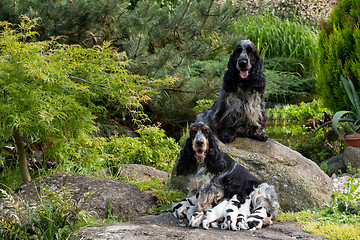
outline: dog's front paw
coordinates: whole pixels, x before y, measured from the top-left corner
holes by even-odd
[[[218,137],[221,142],[226,143],[230,143],[234,141],[236,137],[236,133],[232,130],[230,129],[226,129],[228,130],[223,131]]]
[[[257,132],[253,135],[249,137],[251,138],[258,141],[265,142],[268,140],[268,133],[264,131],[259,131]]]

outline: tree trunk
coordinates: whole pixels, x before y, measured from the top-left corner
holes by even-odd
[[[13,132],[13,136],[15,140],[17,149],[18,151],[18,157],[20,166],[20,170],[22,178],[24,184],[30,182],[31,180],[31,179],[28,168],[26,156],[25,147],[23,142],[21,138],[19,130],[16,127]]]

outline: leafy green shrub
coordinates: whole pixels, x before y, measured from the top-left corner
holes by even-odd
[[[330,137],[331,133],[327,130],[314,134],[313,131],[318,123],[316,122],[323,122],[324,114],[330,114],[330,110],[324,107],[321,101],[317,100],[313,100],[312,102],[295,105],[276,106],[272,108],[268,108],[267,110],[269,118],[272,120],[273,124],[269,124],[267,127],[270,137],[274,138],[281,143],[299,152],[304,156],[319,164],[323,161],[328,159],[333,156],[342,152],[345,146],[336,138],[334,139]]]
[[[360,72],[357,70],[360,69],[360,57],[358,53],[360,48],[360,31],[359,27],[360,15],[360,0],[338,0],[327,22],[323,21],[320,25],[319,39],[318,43],[317,86],[317,90],[323,99],[327,107],[334,111],[345,110],[354,110],[351,103],[346,94],[342,84],[340,75],[347,76],[354,82],[355,89],[359,89],[360,81]]]
[[[321,119],[325,113],[332,113],[328,109],[323,106],[323,102],[319,100],[314,100],[308,103],[302,102],[300,104],[286,105],[282,106],[278,105],[272,108],[268,108],[267,111],[269,118],[273,120],[282,120],[286,122],[295,121],[305,121],[313,118],[317,119]]]
[[[234,22],[235,29],[238,34],[244,34],[252,41],[257,44],[259,50],[265,52],[267,57],[280,57],[286,59],[294,57],[300,60],[300,62],[306,69],[308,76],[312,76],[315,69],[316,49],[316,29],[295,21],[287,20],[283,20],[271,13],[268,13],[263,15],[245,16]]]
[[[213,104],[213,100],[207,99],[201,99],[196,102],[197,106],[192,109],[196,112],[199,113],[205,110],[209,110]]]
[[[137,163],[150,166],[170,172],[175,162],[176,157],[180,149],[175,140],[166,136],[164,130],[154,126],[141,126],[141,128],[135,131],[140,134],[141,138],[131,138],[119,136],[113,136],[104,148],[107,153],[112,153],[114,157],[118,159],[122,162],[131,163]],[[112,164],[117,164],[115,160]]]
[[[320,165],[323,161],[341,153],[345,147],[340,141],[331,141],[326,137],[324,133],[320,133],[314,136],[313,132],[304,132],[304,128],[301,128],[301,125],[297,128],[298,132],[293,131],[285,134],[278,134],[278,138],[276,140],[281,143],[300,153],[305,157],[311,160]],[[287,126],[284,126],[285,129],[289,130]]]
[[[49,41],[38,42],[35,38],[38,34],[33,30],[37,21],[24,17],[17,30],[12,29],[10,23],[1,22],[0,41],[1,48],[0,57],[1,66],[0,71],[0,139],[14,137],[18,153],[21,171],[24,183],[31,179],[27,168],[25,148],[22,138],[32,137],[48,145],[60,145],[65,141],[76,138],[84,134],[90,133],[95,129],[94,120],[97,114],[106,112],[105,108],[96,104],[99,99],[107,99],[107,101],[121,106],[122,112],[132,120],[142,123],[148,118],[142,111],[142,104],[150,99],[157,86],[165,84],[172,77],[161,80],[152,80],[136,75],[130,74],[128,70],[128,62],[123,55],[116,52],[106,42],[102,47],[98,46],[89,49],[85,49],[77,45],[67,45],[59,44],[56,38]]]
[[[85,194],[83,198],[77,202],[71,199],[71,194],[68,186],[65,186],[60,189],[52,191],[43,185],[40,189],[39,198],[40,204],[36,204],[33,206],[29,206],[23,199],[15,200],[12,196],[1,189],[0,190],[3,196],[2,203],[6,205],[6,209],[4,205],[1,205],[0,222],[0,236],[4,239],[66,239],[79,228],[79,224],[90,218],[92,213],[83,210],[84,203],[90,193]]]
[[[166,136],[165,131],[158,126],[141,126],[136,132],[141,136],[133,138],[120,135],[114,130],[114,135],[108,138],[96,137],[84,139],[79,142],[75,142],[71,145],[64,146],[63,152],[60,156],[62,160],[61,166],[62,170],[67,170],[73,172],[80,172],[84,174],[99,170],[101,168],[106,167],[110,168],[115,165],[129,163],[144,164],[142,165],[152,166],[161,170],[171,171],[177,155],[180,149],[175,140]]]

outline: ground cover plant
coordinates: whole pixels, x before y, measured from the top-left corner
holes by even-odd
[[[360,233],[360,223],[359,206],[354,206],[360,202],[360,193],[355,192],[359,187],[359,183],[355,183],[354,180],[355,176],[349,178],[349,182],[345,185],[346,189],[338,192],[333,192],[333,197],[331,203],[325,203],[324,207],[316,209],[303,210],[303,211],[295,213],[291,212],[280,214],[278,221],[282,221],[286,219],[296,221],[302,225],[304,230],[311,233],[323,236],[329,239],[338,239],[336,240],[345,239],[359,239]]]
[[[0,191],[3,198],[0,205],[0,237],[4,239],[68,239],[70,235],[86,221],[94,216],[94,213],[88,212],[83,210],[85,199],[89,197],[90,193],[85,194],[83,198],[77,202],[71,199],[71,194],[67,186],[64,187],[55,191],[51,190],[45,186],[43,186],[39,189],[42,191],[39,195],[39,202],[41,203],[31,205],[22,199],[18,199],[8,193],[1,188]]]

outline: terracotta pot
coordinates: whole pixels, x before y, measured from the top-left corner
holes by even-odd
[[[347,135],[341,134],[339,137],[339,139],[345,140],[345,145],[348,146],[356,147],[360,147],[360,134],[358,133],[356,134],[345,134]]]

